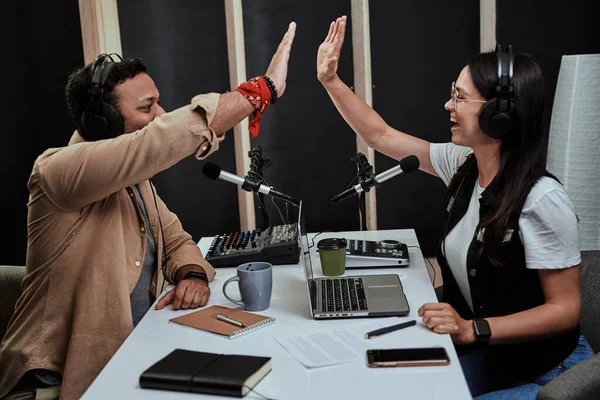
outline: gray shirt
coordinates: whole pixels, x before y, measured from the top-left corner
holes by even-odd
[[[150,229],[150,226],[145,206],[137,185],[132,186],[134,192],[144,219],[146,230],[146,249],[141,273],[138,281],[130,297],[133,322],[135,327],[150,308],[153,302],[151,291],[151,285],[153,274],[156,268],[157,254],[156,244]]]

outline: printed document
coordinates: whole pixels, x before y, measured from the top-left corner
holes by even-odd
[[[358,352],[364,347],[359,339],[354,336],[347,330],[335,330],[333,331],[321,331],[298,334],[276,336],[275,340],[279,343],[295,358],[303,365],[310,368],[327,366],[332,365],[355,361],[363,354]]]

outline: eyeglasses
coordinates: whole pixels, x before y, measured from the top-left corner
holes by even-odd
[[[456,88],[456,83],[452,81],[451,92],[451,99],[453,107],[453,108],[456,112],[458,105],[459,101],[485,103],[488,101],[483,100],[467,99],[459,98],[458,95],[458,91]]]

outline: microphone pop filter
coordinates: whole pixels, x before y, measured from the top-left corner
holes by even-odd
[[[217,165],[213,163],[205,163],[203,166],[202,171],[204,175],[213,180],[214,180],[218,179],[220,174],[221,174],[221,168]]]
[[[413,155],[411,155],[404,158],[400,161],[400,166],[403,172],[405,173],[409,173],[413,172],[418,169],[419,169],[420,165],[420,162],[417,156]]]

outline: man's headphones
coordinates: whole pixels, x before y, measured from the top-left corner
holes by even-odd
[[[93,141],[117,137],[124,132],[124,121],[122,116],[118,110],[112,105],[103,101],[104,86],[116,62],[122,61],[122,57],[114,52],[110,54],[101,54],[96,58],[92,64],[92,78],[91,87],[88,92],[89,96],[89,104],[87,109],[82,115],[81,120],[82,130],[81,134],[87,141]],[[112,57],[116,56],[118,60]]]
[[[495,96],[486,103],[482,108],[479,115],[479,124],[484,133],[495,139],[502,139],[508,136],[513,129],[513,110],[514,104],[513,100],[514,96],[513,76],[514,56],[511,45],[509,45],[506,52],[503,52],[500,45],[496,45],[496,52],[498,67],[498,82],[496,87]]]

